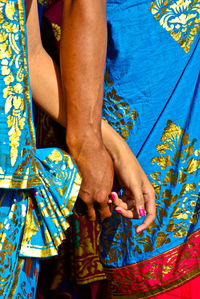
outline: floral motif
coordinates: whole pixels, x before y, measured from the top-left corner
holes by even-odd
[[[126,104],[124,101],[119,95],[118,96],[114,87],[113,88],[113,83],[109,78],[108,72],[106,72],[104,86],[104,101],[103,114],[103,118],[107,120],[112,127],[113,127],[126,141],[135,123],[136,117],[137,119],[138,114],[134,109],[130,109],[130,107],[127,102]]]
[[[184,50],[187,54],[189,52],[191,45],[194,40],[195,36],[199,30],[200,14],[200,0],[176,0],[178,1],[170,0],[156,0],[151,3],[150,9],[156,20],[158,20],[161,26],[165,29],[170,32],[171,36],[175,39]]]
[[[19,22],[16,23],[16,20],[19,20],[19,14],[16,5],[18,4],[13,1],[7,2],[0,2],[0,43],[1,47],[0,54],[0,63],[1,75],[3,76],[4,80],[5,87],[3,89],[3,96],[6,100],[5,105],[5,114],[7,114],[7,122],[9,130],[8,134],[9,134],[10,145],[11,149],[10,153],[11,157],[11,165],[14,166],[18,155],[18,150],[21,132],[24,128],[26,117],[26,112],[24,98],[23,94],[24,92],[24,83],[22,82],[24,79],[24,72],[22,60],[22,54],[20,46],[19,31]]]
[[[8,291],[13,278],[11,274],[15,271],[16,264],[18,259],[16,255],[18,254],[19,243],[21,239],[21,234],[23,230],[26,213],[26,206],[27,202],[25,193],[20,191],[15,193],[16,200],[15,198],[13,201],[12,196],[14,194],[9,191],[2,191],[0,194],[1,203],[0,224],[0,296],[4,297],[4,296]],[[6,206],[5,202],[11,206],[8,213],[4,210]]]
[[[153,158],[151,162],[157,168],[155,172],[151,174],[152,184],[155,190],[157,199],[157,217],[154,223],[145,231],[139,234],[135,234],[136,222],[126,219],[121,220],[120,216],[116,215],[105,221],[102,229],[101,244],[100,249],[102,253],[102,260],[108,264],[117,263],[127,255],[127,250],[136,256],[144,253],[151,252],[168,244],[175,238],[188,237],[188,231],[194,227],[199,219],[200,207],[200,186],[194,182],[194,178],[200,168],[200,159],[197,158],[200,154],[200,150],[195,148],[196,139],[190,141],[187,133],[173,122],[169,120],[163,133],[161,139],[161,143],[156,146],[159,155]],[[113,241],[110,245],[110,236],[113,236]]]
[[[199,186],[194,183],[193,177],[200,168],[200,161],[197,157],[198,155],[198,150],[194,151],[194,145],[197,140],[193,139],[190,143],[188,134],[182,129],[174,123],[169,120],[161,138],[162,143],[157,146],[157,150],[160,156],[152,158],[152,163],[157,165],[164,171],[152,173],[151,176],[153,180],[153,185],[157,194],[160,199],[160,203],[157,207],[157,216],[160,224],[166,221],[162,221],[166,217],[170,217],[166,229],[167,235],[172,233],[174,237],[178,237],[187,236],[189,227],[196,224],[200,210],[200,205]],[[174,193],[173,189],[179,185],[179,192]],[[171,212],[169,216],[166,212],[166,209],[170,207]],[[193,155],[195,151],[197,156]]]

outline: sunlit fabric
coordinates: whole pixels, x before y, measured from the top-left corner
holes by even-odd
[[[152,1],[126,0],[107,0],[108,33],[108,44],[105,79],[105,86],[103,116],[127,142],[136,156],[156,191],[157,217],[149,229],[139,234],[135,234],[135,229],[143,220],[127,220],[116,213],[103,223],[100,241],[100,254],[103,265],[109,279],[111,298],[146,298],[166,291],[178,286],[200,274],[200,221],[199,217],[200,207],[199,189],[200,165],[200,124],[199,120],[200,106],[199,80],[200,66],[200,46],[199,41],[200,1],[171,1],[158,0]]]

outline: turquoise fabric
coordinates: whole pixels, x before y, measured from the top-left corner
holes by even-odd
[[[199,76],[200,68],[200,46],[199,41],[200,1],[170,1],[158,0],[152,1],[126,0],[107,0],[108,33],[108,47],[106,65],[104,106],[103,115],[108,121],[125,139],[136,156],[156,191],[157,217],[153,225],[147,230],[141,234],[136,235],[135,228],[145,219],[137,220],[127,220],[116,214],[104,222],[102,228],[100,252],[103,265],[107,268],[118,268],[138,263],[157,256],[186,242],[189,236],[200,228],[199,214],[200,210],[199,190],[200,166],[200,124],[199,120],[200,106]],[[140,276],[145,277],[145,271],[140,270]],[[143,281],[143,283],[148,285],[148,281]],[[176,272],[176,266],[172,269]]]
[[[35,150],[35,135],[32,117],[32,99],[30,89],[28,69],[25,19],[24,2],[20,0],[12,0],[8,1],[0,1],[0,115],[0,232],[0,298],[35,298],[37,280],[39,268],[39,259],[57,255],[59,246],[65,237],[65,232],[69,225],[67,218],[71,213],[79,191],[81,180],[77,169],[71,157],[61,150],[55,148]]]
[[[1,1],[1,26],[0,30],[1,36],[0,71],[1,76],[0,85],[0,147],[0,187],[5,188],[29,188],[39,185],[37,169],[35,165],[34,153],[35,149],[35,134],[32,119],[32,103],[28,72],[27,50],[26,45],[26,38],[24,5],[23,1],[15,0],[9,2]]]
[[[0,268],[0,298],[4,299],[19,298],[35,298],[37,281],[39,270],[39,259],[28,260],[19,258],[20,245],[23,235],[26,213],[28,205],[28,196],[27,191],[7,190],[0,189],[0,200],[1,204],[0,211],[0,255],[1,259]]]

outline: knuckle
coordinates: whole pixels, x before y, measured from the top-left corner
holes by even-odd
[[[88,204],[92,203],[92,199],[91,195],[90,195],[86,193],[85,194],[81,194],[80,196],[83,201],[87,204]]]
[[[144,204],[144,198],[143,197],[139,197],[135,199],[135,202],[137,206],[143,206]]]
[[[108,199],[108,195],[105,191],[101,191],[100,193],[99,191],[97,195],[96,193],[95,200],[96,202],[100,204],[106,202]]]

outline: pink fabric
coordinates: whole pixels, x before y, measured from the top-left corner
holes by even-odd
[[[200,276],[199,276],[195,278],[186,283],[181,286],[169,291],[162,294],[151,297],[150,299],[176,299],[174,298],[181,299],[196,299],[200,298]]]

